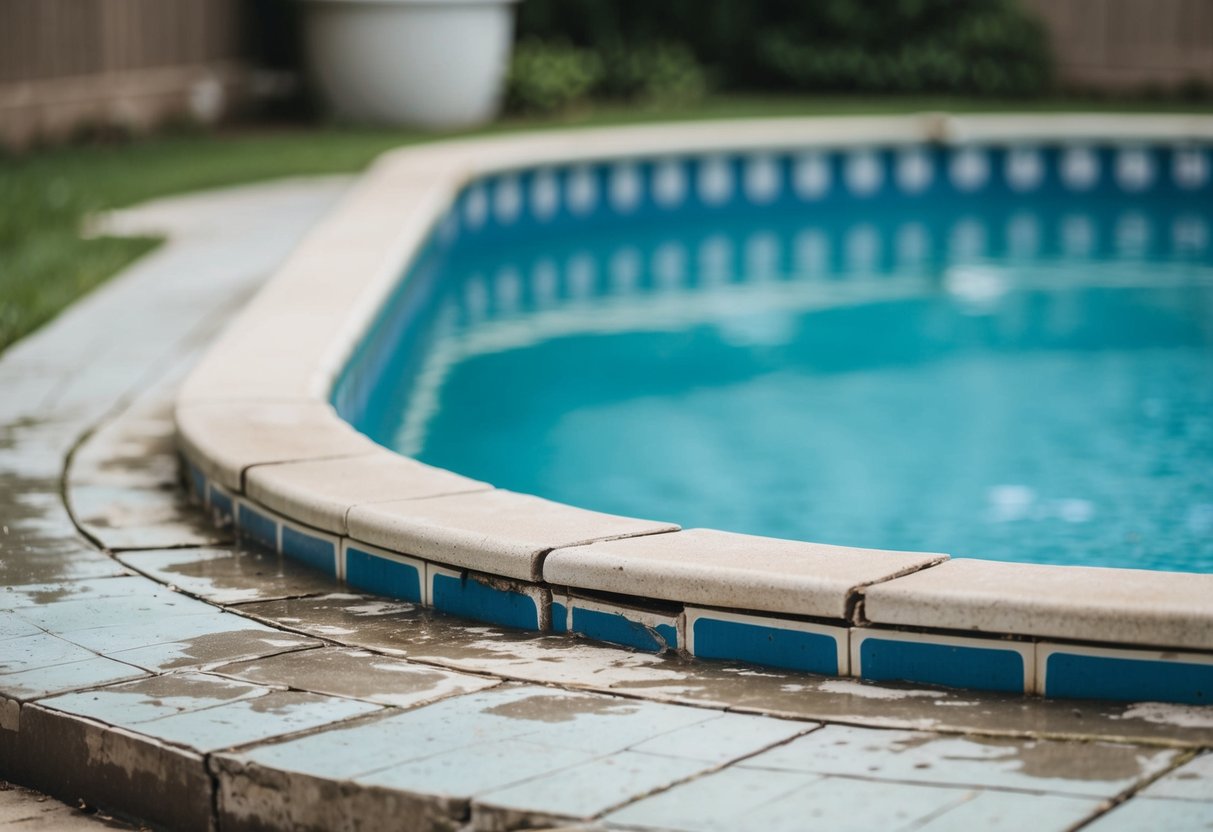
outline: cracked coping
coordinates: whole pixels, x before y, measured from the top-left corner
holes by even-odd
[[[190,375],[177,397],[176,418],[182,450],[210,479],[296,522],[449,567],[553,586],[736,610],[824,619],[852,624],[1092,642],[1106,647],[1213,651],[1213,576],[1135,570],[1048,566],[959,559],[931,553],[888,552],[782,541],[704,530],[680,530],[672,523],[608,516],[502,490],[408,460],[369,441],[337,416],[327,399],[336,377],[410,259],[463,187],[492,173],[548,165],[734,151],[942,143],[1132,141],[1165,142],[1213,138],[1213,117],[1055,116],[922,116],[786,119],[579,131],[445,142],[387,153],[364,175],[346,199],[308,237]]]

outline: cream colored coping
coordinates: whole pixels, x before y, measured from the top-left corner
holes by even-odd
[[[490,502],[529,512],[514,529],[506,515],[476,514],[491,487],[407,460],[361,436],[332,409],[327,398],[341,370],[433,227],[466,184],[486,175],[530,167],[723,152],[888,146],[926,142],[1000,144],[1031,142],[1176,143],[1213,140],[1213,116],[1070,115],[918,116],[769,119],[567,131],[448,141],[392,151],[379,158],[338,208],[311,233],[196,367],[179,392],[176,415],[182,449],[212,480],[303,524],[370,542],[451,565],[565,586],[746,610],[849,619],[856,623],[1203,650],[1213,649],[1213,576],[956,560],[925,553],[880,553],[885,569],[875,568],[870,550],[772,541],[720,533],[682,532],[670,524],[615,518],[502,491]],[[417,507],[432,498],[438,502],[417,521]]]

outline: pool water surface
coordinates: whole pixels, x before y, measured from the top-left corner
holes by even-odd
[[[338,411],[375,440],[422,460],[503,487],[601,511],[775,537],[1026,562],[1213,572],[1213,205],[1207,148],[1082,149],[1094,175],[1078,176],[1075,148],[1035,148],[1036,181],[1023,188],[1024,150],[923,148],[633,164],[635,198],[622,201],[619,165],[521,174],[475,185],[464,193],[408,274],[336,390]],[[668,198],[670,170],[680,170],[681,201]],[[878,171],[863,179],[861,157]]]

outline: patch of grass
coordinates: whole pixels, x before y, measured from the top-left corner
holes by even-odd
[[[88,215],[166,195],[287,176],[357,171],[389,148],[444,137],[400,130],[322,127],[306,129],[233,129],[215,133],[176,134],[118,143],[62,147],[0,158],[0,350],[42,325],[71,302],[154,247],[155,239],[82,238],[80,229]],[[667,104],[650,110],[629,106],[600,106],[541,119],[506,119],[477,133],[493,133],[558,127],[597,126],[671,120],[746,118],[804,115],[901,113],[928,110],[971,112],[1087,110],[1092,111],[1211,111],[1182,102],[1071,101],[1065,100],[995,102],[949,98],[881,98],[777,96],[718,96],[680,110]]]

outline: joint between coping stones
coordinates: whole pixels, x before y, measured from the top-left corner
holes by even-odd
[[[538,553],[532,571],[532,581],[545,582],[543,570],[547,557],[553,552],[559,549],[570,549],[591,546],[595,544],[635,538],[677,533],[684,530],[680,526],[672,529],[660,529],[649,531],[642,531],[617,535],[549,548]]]
[[[373,452],[364,453],[339,453],[301,458],[293,458],[261,461],[246,465],[241,468],[239,478],[239,493],[247,496],[247,479],[248,473],[252,468],[272,466],[278,466],[299,463],[316,462],[355,458],[368,455]]]
[[[866,617],[864,611],[865,591],[869,587],[895,580],[908,575],[927,570],[948,561],[948,556],[942,556],[924,565],[910,567],[884,578],[858,585],[849,592],[845,602],[844,616],[847,621],[854,626],[865,626],[871,623]]]

